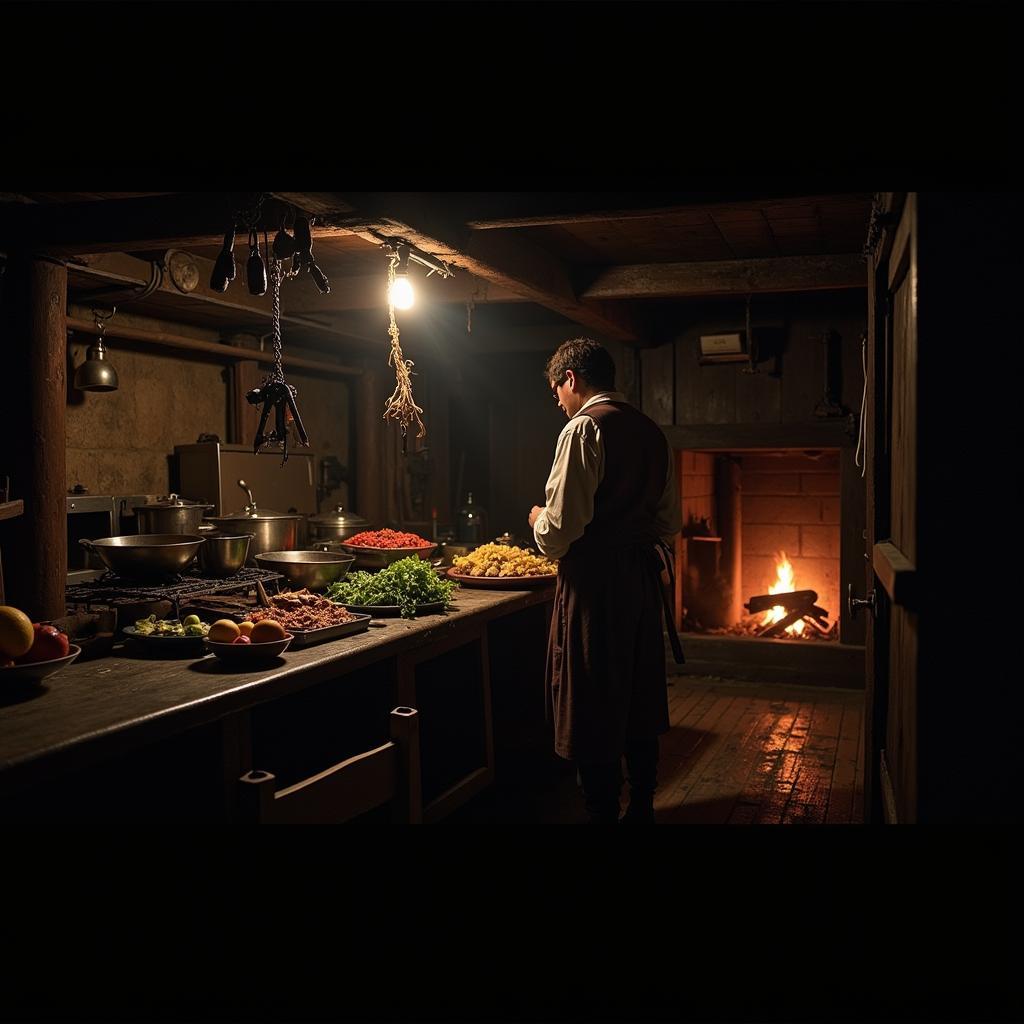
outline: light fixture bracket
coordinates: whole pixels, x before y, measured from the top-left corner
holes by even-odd
[[[445,261],[438,257],[426,253],[404,240],[392,237],[385,237],[373,232],[374,236],[380,240],[382,246],[388,254],[397,254],[399,261],[396,273],[407,273],[408,261],[411,260],[428,268],[430,272],[427,276],[435,272],[444,278],[452,277],[454,272]]]

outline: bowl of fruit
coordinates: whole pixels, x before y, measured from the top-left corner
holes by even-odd
[[[229,619],[222,619],[212,624],[206,637],[206,648],[223,661],[241,665],[270,660],[283,654],[294,638],[276,620],[268,619],[256,623],[248,622],[237,623]]]
[[[16,682],[38,682],[72,663],[82,651],[79,646],[71,644],[67,635],[51,624],[33,623],[25,613],[12,606],[0,605],[0,686]]]

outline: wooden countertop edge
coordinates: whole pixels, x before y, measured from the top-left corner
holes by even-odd
[[[213,722],[370,665],[443,640],[453,634],[553,599],[553,586],[527,591],[506,592],[515,598],[475,609],[456,617],[446,617],[421,632],[380,638],[381,642],[355,650],[344,648],[345,638],[302,649],[303,653],[323,652],[323,657],[311,663],[284,665],[256,678],[247,678],[236,687],[136,717],[128,717],[108,727],[95,730],[12,759],[0,758],[0,793],[87,766]],[[215,664],[208,658],[182,664],[183,671],[196,672],[195,665]],[[507,593],[480,590],[480,596],[504,597]]]

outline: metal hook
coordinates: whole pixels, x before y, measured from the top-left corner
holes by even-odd
[[[99,332],[100,337],[102,338],[106,321],[112,319],[116,313],[117,307],[115,304],[111,309],[111,312],[105,316],[100,313],[95,307],[90,308],[94,318],[94,322]]]

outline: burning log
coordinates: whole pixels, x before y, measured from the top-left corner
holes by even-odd
[[[791,626],[801,620],[805,620],[818,628],[820,632],[828,632],[827,618],[828,612],[816,604],[818,595],[813,589],[783,593],[758,595],[750,599],[744,607],[752,614],[768,611],[778,607],[783,608],[783,615],[763,626],[757,633],[757,637],[771,637],[780,636]]]

